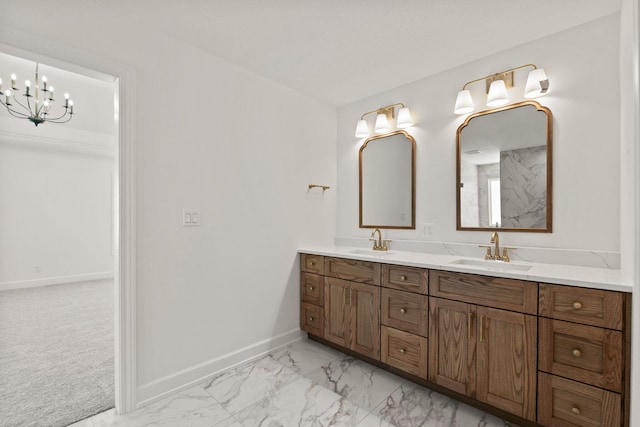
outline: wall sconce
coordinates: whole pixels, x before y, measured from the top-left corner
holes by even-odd
[[[466,88],[472,84],[483,80],[486,82],[487,102],[486,106],[495,107],[507,104],[509,102],[507,88],[514,87],[514,71],[529,67],[534,69],[529,72],[524,92],[525,98],[534,98],[547,94],[549,87],[549,81],[543,69],[539,68],[533,64],[527,64],[522,66],[517,67],[465,83],[461,91],[458,92],[454,109],[454,114],[464,114],[472,112],[474,108],[471,92]]]
[[[398,112],[396,123],[396,128],[400,129],[404,129],[413,125],[413,123],[409,109],[403,103],[397,103],[374,110],[363,114],[357,124],[355,135],[358,138],[365,138],[370,136],[370,132],[368,124],[364,117],[370,114],[377,113],[375,123],[374,130],[376,134],[381,134],[388,133],[391,129],[389,121],[394,119],[394,115],[395,107],[401,106]]]

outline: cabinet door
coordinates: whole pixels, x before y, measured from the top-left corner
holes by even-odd
[[[536,385],[537,381],[536,360],[537,323],[535,316],[484,307],[477,307],[477,377],[476,381],[477,399],[521,417],[531,420],[536,420]]]
[[[379,360],[380,356],[380,287],[357,283],[350,283],[351,291],[351,349],[369,357]]]
[[[324,307],[325,317],[324,339],[349,348],[349,334],[350,300],[349,283],[343,280],[331,278],[325,278],[325,283],[324,290],[325,294],[324,299],[325,305]]]
[[[474,328],[475,306],[460,302],[430,297],[429,302],[429,361],[428,376],[430,381],[464,395],[475,397],[475,360],[476,338]]]

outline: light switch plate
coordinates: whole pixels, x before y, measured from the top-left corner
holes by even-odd
[[[189,227],[200,226],[200,221],[201,219],[199,210],[183,210],[183,227]]]

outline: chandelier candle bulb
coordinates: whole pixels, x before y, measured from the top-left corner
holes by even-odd
[[[6,100],[6,105],[11,105],[10,101],[11,93],[11,92],[8,88],[5,92]]]
[[[16,89],[15,85],[17,76],[15,74],[11,74],[11,89],[15,90]]]
[[[42,78],[43,87],[43,91],[46,92],[47,92],[47,78],[48,77],[44,76]]]

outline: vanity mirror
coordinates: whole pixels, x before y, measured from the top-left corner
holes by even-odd
[[[359,216],[360,228],[376,228],[415,229],[415,139],[403,130],[394,132],[366,139],[360,150],[359,157]]]
[[[534,101],[528,101],[470,115],[457,130],[457,230],[493,230],[529,232],[552,232],[552,112]]]

